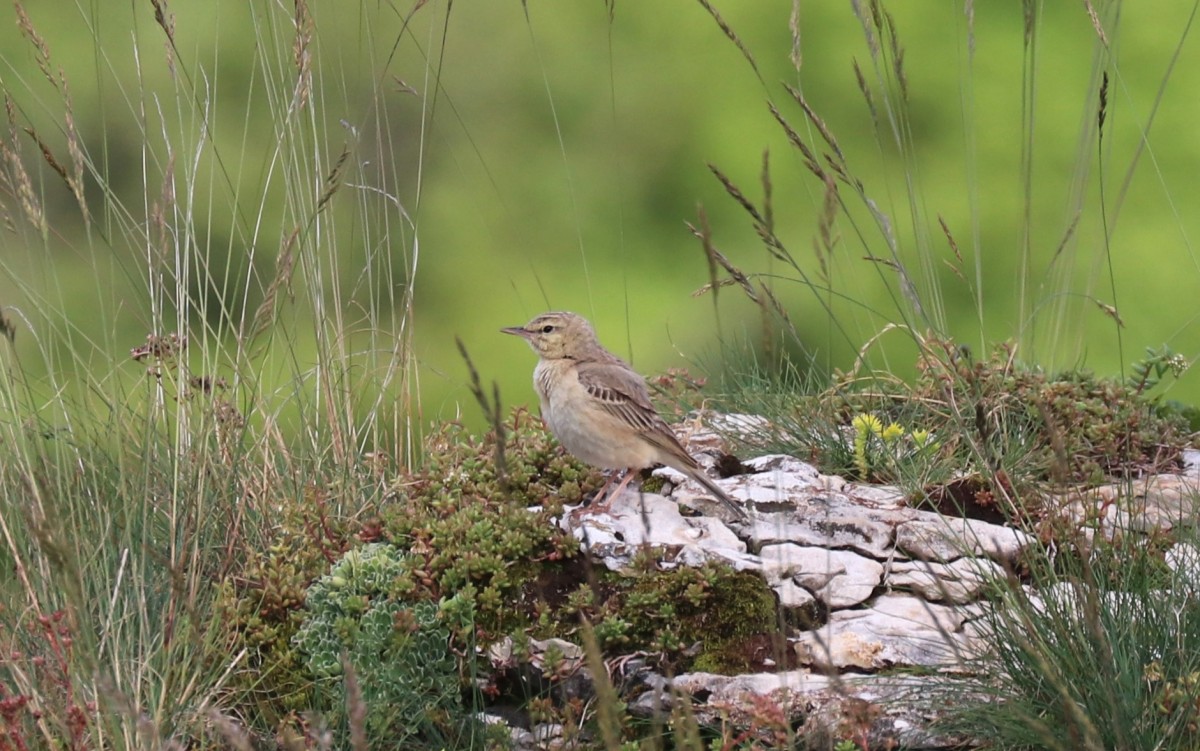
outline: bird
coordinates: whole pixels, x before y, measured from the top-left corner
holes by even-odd
[[[645,380],[627,363],[603,347],[588,319],[571,312],[546,312],[535,317],[524,325],[502,328],[500,332],[523,338],[540,358],[533,375],[533,385],[539,397],[542,416],[550,430],[567,451],[585,463],[604,469],[626,470],[626,476],[608,496],[605,505],[618,495],[638,471],[662,463],[697,481],[740,520],[747,520],[747,513],[705,474],[652,405]]]

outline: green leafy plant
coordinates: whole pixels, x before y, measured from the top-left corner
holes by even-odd
[[[1131,533],[1111,543],[1099,542],[1092,555],[1051,563],[1046,557],[1033,561],[1032,588],[1015,581],[998,582],[991,607],[979,624],[989,649],[970,665],[969,677],[947,678],[943,687],[949,713],[939,730],[974,738],[986,738],[991,749],[1066,751],[1078,749],[1155,748],[1166,751],[1194,749],[1200,741],[1200,652],[1200,608],[1196,601],[1194,534],[1178,550],[1188,551],[1174,569],[1164,565],[1162,549]]]
[[[885,481],[903,476],[912,466],[936,453],[940,445],[931,436],[929,431],[920,429],[909,431],[894,421],[886,426],[872,413],[859,413],[851,421],[853,436],[852,441],[855,465],[860,479]]]
[[[350,550],[309,589],[305,605],[305,620],[292,640],[304,656],[304,663],[316,682],[318,706],[342,720],[334,726],[351,725],[356,708],[363,713],[363,728],[372,748],[414,747],[418,743],[435,745],[468,732],[472,723],[461,705],[458,663],[450,648],[451,634],[468,631],[473,615],[469,599],[461,595],[436,603],[428,601],[404,602],[395,597],[396,582],[405,576],[404,553],[388,543],[372,543]],[[356,685],[362,697],[354,701],[350,685]]]
[[[486,638],[503,635],[536,621],[543,604],[538,598],[538,580],[568,566],[576,566],[578,542],[560,528],[553,518],[563,513],[564,504],[580,504],[585,492],[601,485],[601,474],[565,454],[535,416],[517,408],[504,423],[502,440],[494,430],[479,438],[455,422],[444,426],[426,442],[426,466],[400,478],[394,498],[381,513],[381,535],[408,549],[410,555],[399,563],[403,576],[397,581],[398,593],[413,599],[435,599],[467,591],[475,604],[475,625]],[[503,440],[505,464],[497,463],[497,442]]]

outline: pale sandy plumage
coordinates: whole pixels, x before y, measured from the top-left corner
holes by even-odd
[[[699,467],[652,405],[644,379],[621,359],[604,349],[588,320],[570,312],[550,312],[538,316],[524,326],[503,328],[503,332],[524,338],[540,358],[534,372],[534,385],[540,399],[542,415],[550,429],[568,451],[586,463],[602,468],[630,470],[611,497],[620,491],[636,471],[659,464],[671,467],[696,480],[742,520],[747,516]]]

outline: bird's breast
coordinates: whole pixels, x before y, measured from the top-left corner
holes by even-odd
[[[616,469],[649,467],[660,461],[658,449],[641,437],[638,432],[624,423],[587,392],[568,360],[564,364],[544,360],[535,371],[534,384],[540,399],[543,418],[551,431],[567,451],[586,463],[603,468]]]

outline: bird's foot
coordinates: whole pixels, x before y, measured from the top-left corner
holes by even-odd
[[[609,512],[612,504],[621,494],[637,473],[628,470],[615,488],[609,489],[612,484],[613,478],[609,478],[605,485],[585,502],[584,508],[577,511],[577,516],[587,515],[591,516]]]

